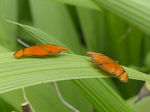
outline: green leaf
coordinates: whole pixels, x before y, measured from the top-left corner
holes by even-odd
[[[16,89],[23,87],[29,86],[42,83],[57,81],[62,80],[76,79],[85,78],[104,78],[113,77],[113,75],[106,74],[104,71],[97,67],[96,66],[95,64],[90,61],[90,58],[83,56],[76,55],[70,54],[61,54],[44,57],[33,57],[21,58],[17,59],[13,57],[13,53],[1,53],[0,56],[1,59],[0,64],[1,64],[0,69],[0,76],[1,80],[0,85],[0,93]],[[146,81],[150,81],[150,76],[140,72],[139,72],[129,68],[124,67],[129,75],[130,79],[133,79]]]
[[[80,88],[83,93],[87,98],[94,106],[94,108],[100,112],[100,111],[104,112],[108,111],[106,112],[131,112],[133,111],[123,100],[107,83],[104,80],[100,79],[85,79],[81,80],[74,80]]]
[[[83,7],[91,9],[100,10],[100,8],[90,0],[76,0],[72,1],[68,0],[46,0],[48,1],[52,1],[57,2],[64,3],[77,6]]]
[[[0,44],[7,49],[9,49],[13,51],[14,51],[14,50],[16,47],[16,40],[12,37],[13,33],[17,30],[17,26],[13,24],[8,23],[4,21],[3,16],[5,16],[5,17],[14,21],[18,20],[17,19],[17,0],[0,0],[0,8],[1,6],[0,11],[0,41],[1,39]]]
[[[79,7],[75,8],[77,9],[77,14],[78,12],[79,19],[83,33],[83,35],[85,40],[86,46],[87,44],[87,49],[91,51],[99,52],[103,53],[104,52],[104,48],[106,46],[102,43],[105,43],[104,39],[105,37],[105,29],[104,29],[105,27],[104,22],[105,24],[104,17],[104,13],[101,11],[97,11],[88,9],[86,8]]]
[[[104,8],[104,9],[108,10],[112,12],[120,17],[121,17],[130,23],[138,28],[142,31],[149,35],[150,35],[149,28],[150,30],[150,21],[149,16],[150,18],[150,11],[149,13],[150,7],[149,2],[145,1],[133,0],[124,0],[126,1],[111,0],[107,1],[103,0],[91,0],[94,2],[99,6]]]
[[[99,6],[99,9],[102,8],[111,12],[112,12],[122,18],[138,28],[145,33],[149,35],[150,35],[149,28],[150,30],[150,18],[149,20],[150,14],[150,5],[149,1],[131,0],[99,0],[73,0],[75,1],[71,1],[71,4],[79,6],[83,6],[90,7],[93,9],[98,9]],[[70,3],[70,0],[49,0],[52,1],[56,1],[64,3]],[[76,3],[78,2],[79,4]]]

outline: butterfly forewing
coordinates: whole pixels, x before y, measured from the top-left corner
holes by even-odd
[[[61,46],[53,45],[45,44],[44,46],[43,44],[43,49],[47,51],[50,51],[52,53],[58,53],[62,51],[63,50],[69,50],[66,48]]]

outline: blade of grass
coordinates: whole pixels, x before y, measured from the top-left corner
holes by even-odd
[[[129,40],[128,43],[130,49],[129,50],[129,58],[130,56],[129,60],[134,60],[129,63],[131,64],[132,62],[132,64],[137,66],[141,66],[142,58],[141,59],[142,46],[145,44],[142,44],[143,42],[142,38],[143,40],[143,33],[140,31],[136,29],[132,29],[134,30],[130,33],[128,40]],[[135,40],[135,36],[136,38],[136,42],[134,42]]]
[[[143,58],[146,60],[142,61],[142,63],[148,65],[146,66],[150,66],[149,61],[148,62],[147,57],[150,51],[149,49],[150,47],[150,36],[145,35],[143,41],[144,41],[143,44],[144,42],[142,49],[145,49],[143,50],[142,51],[142,55],[140,56],[145,57]]]
[[[34,57],[18,59],[12,57],[12,53],[1,53],[0,56],[1,59],[0,64],[1,64],[0,69],[0,79],[1,77],[0,86],[0,93],[16,89],[23,87],[29,86],[42,83],[57,81],[62,80],[76,79],[87,78],[97,78],[99,77],[104,78],[113,77],[112,75],[105,73],[103,70],[99,69],[94,63],[94,68],[90,65],[92,64],[89,58],[82,56],[70,54],[54,55],[54,56],[39,58],[34,58]],[[131,80],[132,79],[147,81],[150,81],[150,79],[149,75],[144,74],[134,70],[124,67],[128,73]]]
[[[79,7],[75,8],[77,9],[78,17],[79,15],[79,20],[81,24],[81,28],[83,32],[84,37],[86,45],[88,49],[88,50],[92,51],[99,52],[103,53],[105,44],[104,42],[105,34],[105,29],[104,31],[105,26],[104,23],[105,23],[104,19],[104,15],[103,12],[88,9]]]
[[[149,35],[150,35],[149,28],[150,30],[150,22],[149,18],[150,14],[149,9],[150,11],[150,6],[149,1],[129,0],[124,1],[122,0],[121,1],[115,0],[108,0],[110,1],[102,0],[90,0],[94,3],[89,2],[89,0],[80,0],[79,4],[75,3],[78,1],[71,1],[72,6],[73,5],[82,6],[84,5],[78,5],[82,3],[80,2],[84,2],[81,4],[86,4],[87,6],[88,7],[93,6],[90,8],[96,9],[94,8],[99,9],[97,8],[99,5],[99,8],[103,8],[110,11],[111,12],[112,12],[120,17],[121,17],[127,21],[141,30],[145,33]],[[70,1],[71,0],[49,0],[52,1],[58,1],[62,3],[69,3]],[[95,5],[92,4],[95,3]],[[88,2],[90,3],[87,3]]]
[[[119,56],[122,55],[121,60],[123,57],[123,60],[127,60],[128,55],[127,51],[128,53],[127,40],[127,35],[121,40],[119,39],[123,37],[121,36],[126,34],[126,31],[128,28],[124,20],[123,20],[119,17],[115,15],[112,13],[108,12],[107,14],[106,12],[106,23],[107,35],[106,39],[107,37],[107,42],[109,46],[109,47],[110,48],[106,49],[108,54],[114,59],[118,60]],[[126,62],[128,61],[123,61],[122,65],[123,63],[123,65],[127,65]]]
[[[112,0],[107,1],[101,0],[91,0],[101,7],[105,8],[104,9],[108,10],[121,17],[130,23],[138,28],[145,33],[149,35],[150,35],[149,28],[150,30],[150,20],[149,18],[150,14],[149,10],[150,10],[149,6],[150,6],[146,1],[137,1],[133,0],[135,1],[128,0],[124,1]]]
[[[12,39],[13,32],[17,30],[17,26],[16,25],[5,22],[2,17],[3,17],[3,15],[8,18],[15,21],[17,20],[17,0],[0,0],[0,8],[1,6],[0,15],[0,41],[1,39],[0,44],[8,49],[12,50],[13,52],[16,46],[16,41],[13,37]]]
[[[73,1],[67,0],[48,0],[46,1],[51,1],[63,3],[67,3],[66,4],[78,6],[88,8],[98,10],[102,10],[90,0],[77,0]]]
[[[95,109],[99,112],[107,112],[105,111],[110,112],[128,112],[126,111],[130,112],[134,112],[133,111],[123,100],[104,80],[98,79],[85,79],[81,80],[74,80],[74,81],[79,87],[83,93],[89,100],[94,106]]]

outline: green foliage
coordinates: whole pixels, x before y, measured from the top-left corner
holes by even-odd
[[[6,112],[11,111],[21,111],[20,105],[25,102],[21,88],[25,87],[25,91],[28,99],[31,103],[36,112],[57,112],[59,111],[72,112],[72,110],[63,105],[58,96],[52,82],[57,81],[61,94],[66,101],[82,112],[92,112],[94,107],[99,112],[103,111],[112,112],[112,111],[119,112],[130,112],[134,111],[139,112],[144,109],[145,112],[150,110],[148,97],[140,101],[133,105],[136,97],[132,97],[133,95],[137,95],[142,83],[140,81],[150,81],[149,75],[145,74],[150,72],[150,68],[149,59],[150,61],[149,49],[150,41],[149,36],[150,22],[149,18],[150,12],[148,1],[134,1],[128,0],[124,1],[112,0],[71,0],[19,0],[21,1],[13,0],[1,0],[0,3],[1,8],[0,11],[1,18],[0,19],[0,65],[0,91],[1,95],[0,100],[0,111]],[[30,57],[25,57],[17,59],[13,57],[13,52],[24,47],[18,43],[16,38],[13,33],[17,34],[17,36],[30,45],[35,45],[36,42],[40,42],[44,44],[54,44],[63,46],[70,49],[64,53],[57,54],[44,57],[38,57],[34,56]],[[86,54],[87,51],[93,51],[105,54],[115,60],[119,59],[120,63],[125,66],[125,69],[129,75],[130,80],[126,84],[120,81],[110,74],[108,74],[96,66]],[[145,73],[140,72],[140,70]]]

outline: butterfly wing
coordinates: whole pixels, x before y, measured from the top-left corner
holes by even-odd
[[[18,51],[13,55],[16,57],[20,57],[30,55],[42,56],[43,55],[48,55],[49,53],[41,48],[42,47],[34,46],[30,46],[32,47],[25,48]]]
[[[115,61],[108,57],[102,54],[97,53],[93,52],[88,52],[88,55],[89,53],[92,57],[92,61],[94,62],[100,67],[107,72],[112,74],[118,77],[121,81],[126,82],[128,81],[128,76],[124,69],[119,65],[117,61]]]
[[[60,50],[69,50],[67,48],[55,45],[45,44],[43,44],[37,43],[37,46],[33,46],[31,47],[25,48],[16,52],[14,55],[16,57],[20,57],[30,55],[40,56],[44,56],[49,54],[58,53],[62,51]]]
[[[111,64],[108,63],[106,64],[100,64],[99,66],[103,69],[109,73],[110,73],[118,77],[121,81],[126,82],[128,81],[128,76],[124,69],[117,63],[112,63],[114,64],[110,63]]]
[[[43,46],[42,44],[43,49],[48,52],[50,53],[48,54],[59,53],[63,50],[67,50],[69,49],[61,46],[56,45],[44,44]]]

